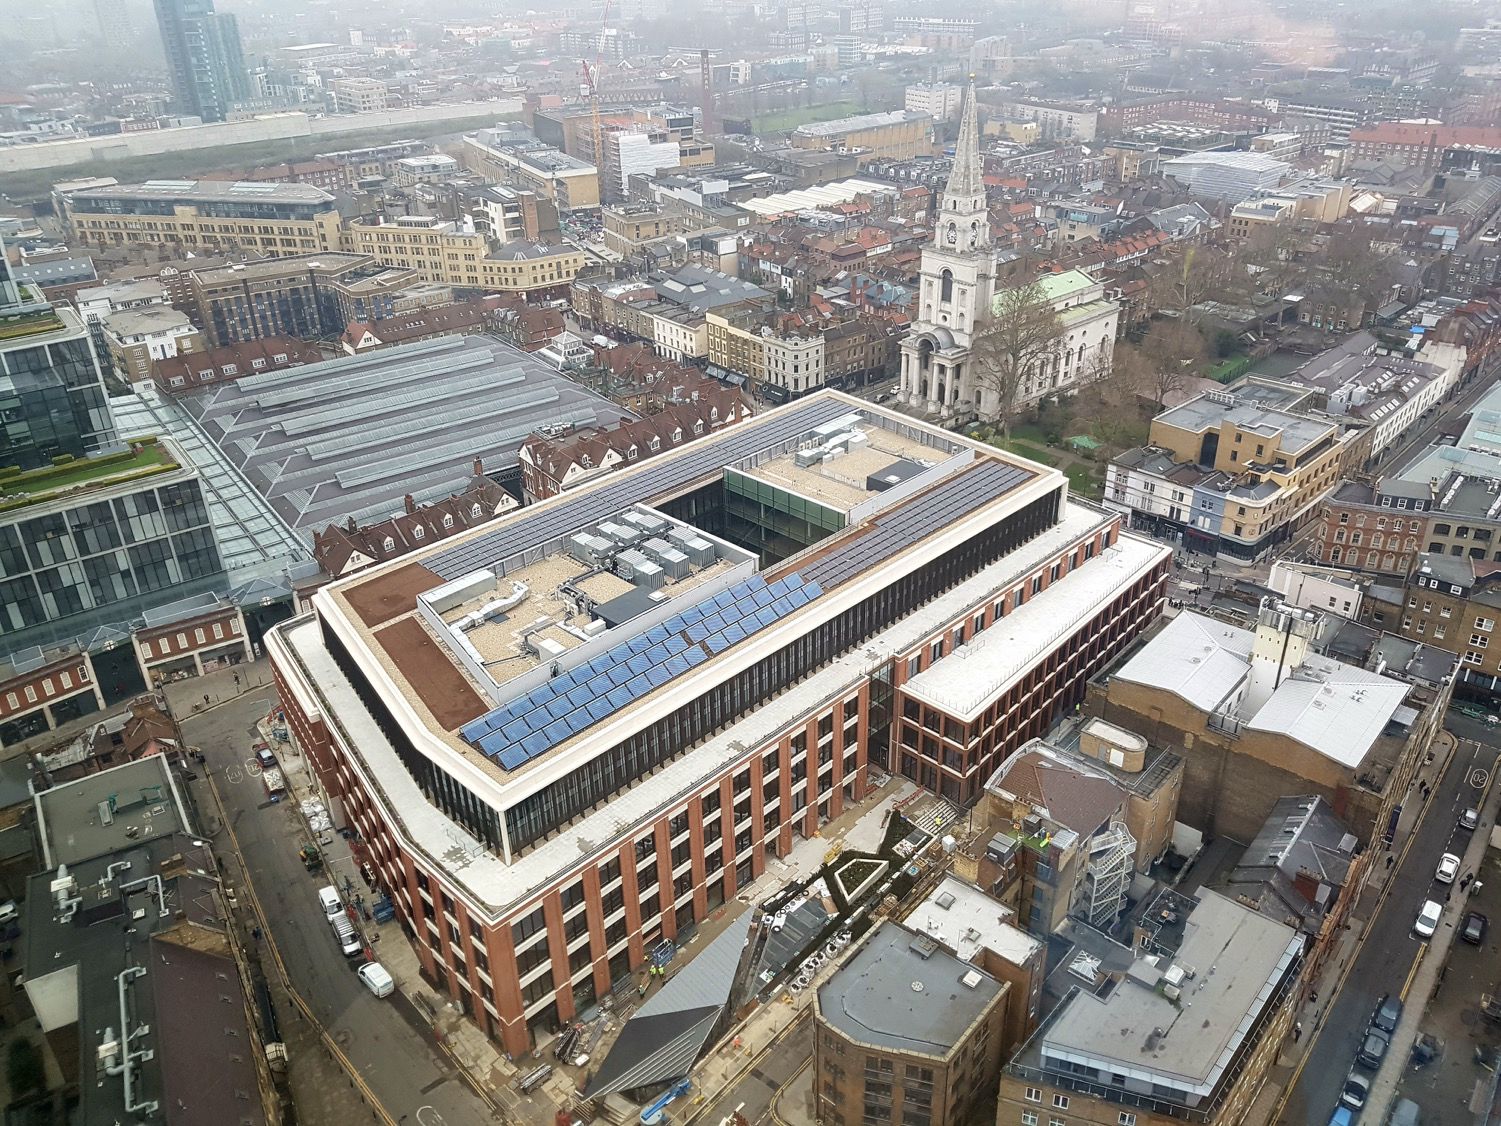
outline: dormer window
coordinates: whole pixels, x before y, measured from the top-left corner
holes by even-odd
[[[694,422],[694,431],[695,435],[702,435],[704,428],[704,424],[701,419]]]
[[[445,530],[453,528],[454,520],[452,514],[444,514],[442,523]]]
[[[658,437],[654,436],[650,438],[648,445],[651,452],[657,452],[660,447],[660,441]]]
[[[638,447],[634,444],[633,444],[627,448],[626,454],[627,460],[635,460],[638,455]]]
[[[682,439],[682,431],[680,427],[675,427],[672,433],[672,439],[674,443],[680,442]]]
[[[592,456],[585,454],[580,457],[580,464],[585,468],[593,468]]]
[[[425,529],[420,525],[415,525],[412,532],[414,539],[419,540],[423,539],[425,534]]]
[[[476,503],[471,506],[471,517],[477,519],[481,516],[481,509],[480,504]]]
[[[390,536],[385,536],[383,543],[383,549],[388,552],[393,551],[395,547],[395,543],[394,538]]]

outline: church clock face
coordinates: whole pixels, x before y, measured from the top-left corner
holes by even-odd
[[[949,245],[956,245],[958,240],[958,230],[955,223],[951,222],[947,225],[946,234],[946,240]]]

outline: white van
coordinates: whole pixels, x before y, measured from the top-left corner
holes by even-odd
[[[329,885],[318,890],[318,899],[326,917],[331,921],[337,916],[345,913],[342,901],[335,886]]]
[[[358,976],[377,998],[385,997],[394,992],[394,981],[390,974],[377,962],[367,962],[358,969]]]
[[[343,954],[347,957],[359,956],[363,951],[362,943],[353,925],[348,916],[342,913],[331,920],[332,927]]]

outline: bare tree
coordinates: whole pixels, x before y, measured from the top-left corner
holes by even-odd
[[[1200,329],[1181,319],[1166,319],[1153,322],[1139,343],[1123,345],[1117,352],[1116,365],[1122,374],[1122,382],[1133,387],[1140,396],[1162,407],[1171,395],[1189,386],[1189,381],[1208,364],[1209,351]]]
[[[1189,245],[1184,252],[1151,279],[1153,311],[1168,311],[1185,320],[1195,320],[1194,307],[1204,301],[1235,296],[1244,289],[1245,268],[1229,253],[1217,247],[1208,245]]]
[[[1019,395],[1025,382],[1055,362],[1059,343],[1063,332],[1062,323],[1041,283],[1034,281],[1027,284],[1000,290],[995,296],[991,319],[977,334],[973,342],[971,363],[975,366],[975,382],[978,389],[992,394],[996,405],[991,419],[1000,423],[1003,434],[1009,439],[1011,419],[1017,408]]]
[[[1330,236],[1317,259],[1317,265],[1328,281],[1336,288],[1345,290],[1366,302],[1369,307],[1374,309],[1387,299],[1396,280],[1396,262],[1393,256],[1375,246],[1369,234],[1353,228],[1340,228]]]

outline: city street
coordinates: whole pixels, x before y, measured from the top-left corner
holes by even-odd
[[[756,1059],[754,1067],[743,1075],[740,1081],[719,1099],[697,1115],[695,1120],[714,1126],[738,1110],[752,1126],[769,1118],[776,1093],[803,1066],[810,1061],[813,1051],[812,1020],[805,1018],[790,1026],[782,1038]]]
[[[1496,734],[1485,726],[1451,711],[1446,726],[1461,740],[1446,771],[1435,784],[1426,813],[1416,827],[1409,847],[1399,840],[1398,866],[1391,887],[1374,918],[1365,923],[1360,948],[1337,996],[1320,998],[1332,1007],[1315,1035],[1304,1067],[1284,1111],[1283,1122],[1323,1126],[1327,1123],[1375,1005],[1384,993],[1403,994],[1415,969],[1421,943],[1411,932],[1420,905],[1428,898],[1443,900],[1444,887],[1432,880],[1438,859],[1446,850],[1463,854],[1472,834],[1456,826],[1461,810],[1478,803],[1482,790],[1473,784],[1481,778],[1474,772],[1492,768],[1497,751]],[[1416,789],[1408,800],[1421,800]]]
[[[339,950],[316,900],[316,890],[342,873],[307,874],[297,854],[302,838],[298,814],[292,802],[268,803],[251,751],[253,723],[275,705],[275,692],[267,687],[181,721],[186,740],[202,749],[277,948],[297,990],[394,1119],[429,1126],[454,1126],[491,1120],[491,1113],[435,1047],[426,1021],[400,993],[380,1000],[369,994]],[[214,808],[202,778],[195,784],[201,808]],[[341,1085],[337,1099],[357,1102],[357,1094]],[[227,832],[215,838],[221,853],[230,848]]]

